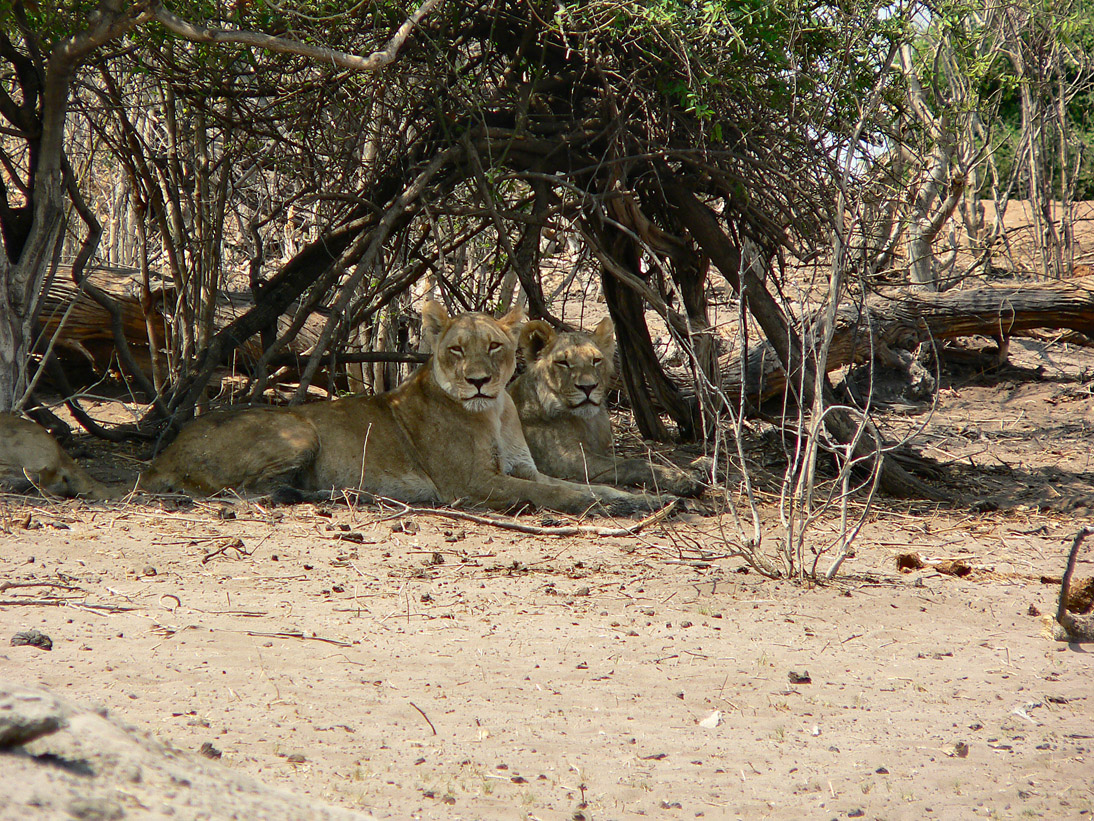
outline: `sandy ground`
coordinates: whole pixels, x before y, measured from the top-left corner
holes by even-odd
[[[532,536],[438,516],[342,506],[267,507],[251,501],[225,500],[180,507],[169,504],[91,505],[8,495],[0,498],[0,580],[54,584],[0,591],[0,637],[34,627],[51,636],[54,648],[0,647],[0,676],[108,707],[112,714],[184,750],[211,743],[229,766],[284,788],[389,818],[483,819],[760,818],[1090,818],[1094,805],[1094,669],[1090,649],[1051,641],[1041,614],[1054,612],[1058,578],[1070,539],[1091,516],[1080,491],[1090,489],[1091,399],[1083,351],[1057,356],[1057,371],[1035,374],[1023,359],[1047,354],[1038,342],[1020,342],[1003,373],[950,372],[922,442],[948,454],[969,505],[944,508],[884,504],[876,508],[838,582],[820,588],[765,580],[725,555],[735,539],[726,519],[689,513],[629,538]],[[901,574],[894,557],[909,550],[930,558],[961,558],[974,569],[962,579],[927,568]],[[811,543],[820,544],[836,523],[821,522]],[[0,799],[0,818],[27,817]],[[1094,576],[1089,547],[1077,575]]]

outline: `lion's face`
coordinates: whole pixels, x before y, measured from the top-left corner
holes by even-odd
[[[428,301],[423,307],[423,336],[430,341],[433,352],[432,367],[434,379],[443,390],[470,412],[482,412],[496,406],[515,370],[516,339],[513,331],[525,317],[518,307],[499,320],[482,313],[464,313],[452,319],[441,305]]]
[[[583,332],[570,332],[558,333],[546,323],[538,320],[529,323],[522,329],[520,343],[543,409],[550,415],[572,414],[584,417],[594,416],[603,409],[607,387],[613,373],[614,327],[610,319],[604,318],[591,335]]]

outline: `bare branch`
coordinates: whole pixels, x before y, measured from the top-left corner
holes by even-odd
[[[385,67],[395,60],[400,49],[415,27],[429,12],[439,4],[441,0],[426,0],[415,13],[408,18],[383,48],[365,57],[258,32],[211,28],[182,19],[159,4],[155,7],[154,18],[172,32],[187,40],[206,43],[236,43],[283,53],[295,54],[353,70],[374,71]]]

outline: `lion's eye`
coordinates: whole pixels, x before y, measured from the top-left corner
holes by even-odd
[[[600,365],[603,361],[604,360],[600,357],[595,357],[592,362],[593,366],[595,367]]]
[[[565,360],[557,360],[556,363],[558,366],[564,369],[570,369],[571,365],[569,361]]]
[[[489,346],[489,352],[493,353],[499,350],[503,347],[502,343],[496,341],[492,341]]]
[[[453,356],[458,358],[463,356],[464,352],[462,346],[451,346],[449,349],[449,353]]]

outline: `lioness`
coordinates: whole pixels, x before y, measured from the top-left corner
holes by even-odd
[[[604,396],[613,373],[614,327],[611,318],[604,318],[591,335],[583,332],[558,333],[546,322],[535,320],[523,325],[519,341],[528,368],[508,388],[516,405],[525,437],[538,468],[549,475],[568,479],[617,484],[645,486],[681,496],[698,496],[704,485],[695,477],[677,468],[655,464],[642,459],[623,459],[612,456],[612,434]]]
[[[609,487],[574,483],[543,475],[537,469],[523,435],[515,407],[505,388],[515,369],[516,327],[524,318],[519,308],[498,320],[480,312],[450,317],[441,305],[428,301],[423,308],[423,337],[432,341],[433,356],[397,389],[371,397],[352,397],[282,409],[253,409],[201,418],[185,428],[143,475],[138,487],[155,492],[177,490],[205,495],[228,487],[250,487],[285,479],[307,491],[353,488],[411,503],[455,503],[461,500],[501,510],[524,504],[579,514],[602,503],[615,513],[655,509],[658,499]]]
[[[28,481],[40,490],[60,496],[80,496],[99,500],[115,498],[123,495],[123,491],[112,488],[91,477],[67,454],[46,430],[31,420],[9,413],[0,413],[0,476],[14,476]]]

